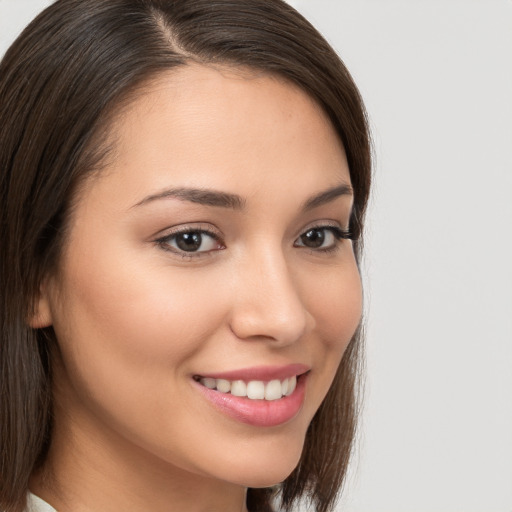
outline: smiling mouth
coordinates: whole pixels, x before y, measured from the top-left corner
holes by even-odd
[[[203,386],[209,389],[225,394],[230,394],[237,397],[246,398],[253,400],[259,400],[274,401],[291,395],[296,390],[297,382],[304,374],[291,376],[282,380],[275,379],[270,381],[254,380],[247,381],[241,380],[233,380],[219,379],[208,377],[195,376],[194,379]]]
[[[305,398],[306,385],[311,368],[303,364],[291,364],[282,366],[263,366],[234,370],[215,374],[195,375],[193,379],[195,386],[201,393],[217,410],[238,421],[257,427],[272,427],[285,424],[298,415],[303,405]]]

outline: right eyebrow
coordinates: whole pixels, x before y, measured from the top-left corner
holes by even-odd
[[[347,196],[351,197],[354,195],[352,187],[345,183],[333,187],[319,193],[308,199],[304,205],[303,209],[304,211],[313,209],[323,205],[332,201],[336,199],[341,196]]]
[[[246,201],[241,197],[235,194],[208,189],[193,188],[183,187],[167,189],[155,194],[149,195],[133,206],[136,207],[144,205],[156,200],[172,198],[178,199],[208,206],[227,208],[238,210],[244,209]]]

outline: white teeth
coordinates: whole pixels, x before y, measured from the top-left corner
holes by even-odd
[[[272,380],[266,384],[265,389],[264,398],[267,400],[274,400],[278,399],[282,397],[282,386],[280,380]]]
[[[289,379],[287,393],[286,391],[286,396],[288,396],[292,394],[296,387],[297,381],[297,380],[296,376],[294,376]]]
[[[285,397],[286,396],[288,389],[289,383],[289,379],[285,379],[281,384],[282,384],[282,393]]]
[[[247,397],[251,399],[265,399],[265,384],[261,381],[250,381],[247,385]]]
[[[201,383],[206,387],[210,389],[215,389],[216,387],[216,379],[210,378],[203,378],[202,380],[201,378]]]
[[[273,401],[292,394],[296,387],[298,377],[294,376],[280,381],[276,379],[266,383],[262,381],[252,381],[246,382],[241,380],[237,380],[232,382],[224,379],[202,378],[199,380],[201,384],[210,389],[215,389],[220,392],[225,393],[230,393],[235,396],[253,399]]]
[[[216,386],[217,390],[224,393],[228,393],[231,389],[231,385],[230,381],[222,379],[217,379],[216,382]]]
[[[245,382],[241,380],[238,380],[231,383],[231,394],[235,396],[240,396],[242,397],[247,396],[247,386]]]

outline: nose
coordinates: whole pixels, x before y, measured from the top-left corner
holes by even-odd
[[[297,341],[313,326],[314,320],[308,311],[302,299],[300,291],[300,284],[289,267],[281,250],[260,252],[252,258],[245,260],[238,269],[234,289],[233,305],[230,319],[231,329],[238,338],[244,340],[269,340],[281,346],[288,345]]]

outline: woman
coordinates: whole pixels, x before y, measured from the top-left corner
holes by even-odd
[[[290,510],[300,498],[309,497],[319,512],[330,510],[344,479],[355,428],[360,349],[361,288],[358,267],[363,220],[370,184],[369,138],[363,105],[350,75],[328,44],[299,14],[281,0],[58,0],[34,20],[7,52],[0,67],[1,271],[1,460],[0,507],[7,512],[20,512],[28,505],[36,510],[152,510],[267,511],[277,492],[283,509]]]

